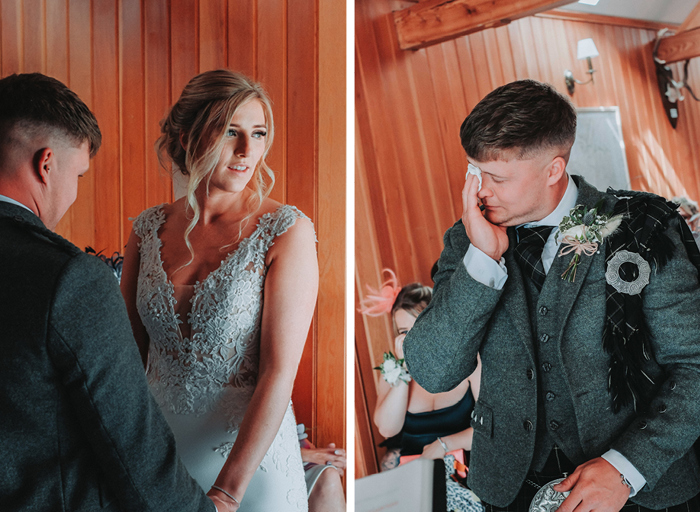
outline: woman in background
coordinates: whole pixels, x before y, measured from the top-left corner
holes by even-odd
[[[451,452],[462,450],[471,451],[473,429],[469,426],[474,405],[479,393],[480,377],[480,361],[474,372],[454,389],[446,393],[431,394],[410,378],[403,365],[403,341],[415,322],[417,316],[429,303],[432,297],[432,289],[415,282],[400,288],[392,270],[383,270],[391,276],[382,286],[380,291],[370,293],[361,305],[361,312],[366,315],[377,316],[386,313],[390,313],[396,336],[393,346],[395,354],[385,354],[373,420],[379,431],[387,440],[388,451],[382,462],[382,470],[394,468],[399,464],[399,457],[415,455],[430,459],[444,458]],[[480,510],[481,506],[471,491],[448,479],[448,510],[469,511]]]
[[[191,474],[217,503],[219,510],[266,511],[306,511],[306,490],[290,395],[315,305],[318,283],[318,272],[313,225],[297,208],[279,204],[268,197],[275,178],[265,161],[273,139],[273,120],[270,100],[260,85],[240,74],[226,70],[208,71],[191,79],[161,126],[162,135],[156,143],[161,163],[188,177],[187,194],[180,201],[147,209],[135,220],[124,263],[122,288],[134,333],[146,365],[150,387],[176,437],[178,452]]]

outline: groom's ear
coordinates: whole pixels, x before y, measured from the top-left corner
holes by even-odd
[[[566,170],[566,160],[561,156],[555,156],[551,162],[548,168],[548,184],[552,185],[559,182]]]
[[[47,147],[48,148],[43,148],[35,152],[32,164],[32,169],[36,178],[44,185],[48,183],[51,173],[56,171],[55,161],[55,157],[52,149]]]

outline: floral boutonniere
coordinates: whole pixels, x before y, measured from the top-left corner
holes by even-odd
[[[559,256],[574,253],[571,261],[561,277],[571,282],[575,281],[576,271],[582,255],[591,256],[597,252],[599,244],[608,236],[616,231],[622,221],[623,215],[612,216],[598,211],[602,206],[602,201],[589,210],[583,205],[578,205],[570,211],[569,216],[565,216],[560,224],[558,237],[561,241],[561,248]]]
[[[385,381],[393,387],[397,387],[401,381],[407,384],[411,381],[411,377],[403,365],[405,359],[397,359],[393,352],[383,353],[384,362],[379,366],[373,368],[380,371]]]

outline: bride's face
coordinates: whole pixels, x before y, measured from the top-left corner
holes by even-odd
[[[262,105],[259,100],[254,99],[239,107],[233,116],[225,135],[225,141],[219,160],[211,178],[210,187],[229,192],[240,192],[245,189],[264,153],[267,134],[266,121]]]

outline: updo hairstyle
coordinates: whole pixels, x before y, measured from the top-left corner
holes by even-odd
[[[430,302],[432,298],[432,288],[425,286],[420,283],[411,283],[401,288],[393,304],[391,311],[392,324],[395,332],[399,333],[394,318],[394,313],[401,309],[406,311],[416,318],[420,313]]]
[[[161,121],[161,135],[155,144],[160,165],[167,170],[168,164],[172,163],[172,173],[179,172],[189,177],[186,196],[187,206],[193,211],[193,217],[185,232],[185,241],[192,257],[187,264],[193,262],[194,254],[188,236],[199,220],[200,208],[194,192],[205,179],[207,195],[212,174],[219,161],[225,142],[225,136],[233,116],[241,106],[254,99],[259,100],[264,111],[266,127],[265,150],[259,163],[254,170],[249,186],[253,191],[246,205],[249,213],[240,223],[239,239],[244,226],[271,191],[275,181],[274,174],[265,161],[274,138],[274,127],[271,101],[262,86],[242,74],[225,69],[203,72],[191,79],[166,118]]]

